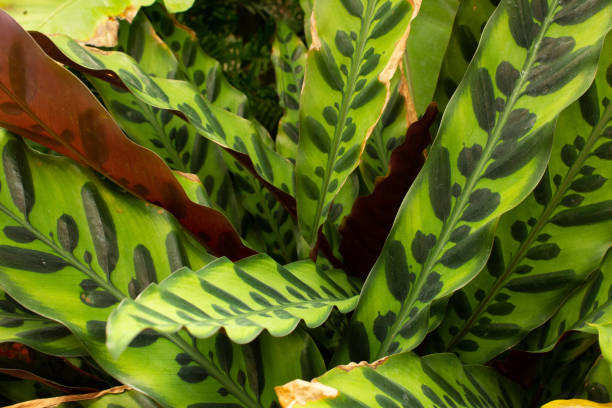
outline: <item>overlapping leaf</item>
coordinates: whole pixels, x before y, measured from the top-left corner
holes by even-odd
[[[286,408],[301,406],[310,407],[456,407],[492,407],[517,408],[525,406],[521,389],[486,366],[464,366],[453,354],[434,354],[420,358],[411,353],[403,353],[379,360],[371,364],[364,363],[339,366],[310,383],[298,380],[276,389],[281,405]]]
[[[77,356],[86,354],[81,344],[70,332],[67,328],[60,324],[33,313],[24,308],[3,292],[0,295],[0,342],[19,342],[47,354],[63,356]],[[19,234],[19,229],[7,225],[3,230],[4,234],[13,232]]]
[[[555,133],[552,153],[547,172],[533,194],[519,206],[502,217],[496,232],[494,248],[486,269],[472,282],[453,296],[449,312],[439,333],[447,349],[458,353],[464,362],[485,362],[518,342],[532,330],[547,321],[567,296],[596,269],[612,242],[612,188],[609,180],[612,176],[612,141],[604,135],[612,115],[612,107],[608,102],[612,97],[612,85],[606,78],[606,73],[612,65],[612,35],[607,36],[595,82],[583,96],[560,115]],[[584,303],[570,315],[588,313],[591,299],[583,298]],[[596,273],[598,283],[602,280],[601,272]],[[588,296],[594,296],[598,289],[593,289]]]
[[[416,347],[427,331],[429,307],[434,300],[443,298],[465,285],[483,268],[493,242],[494,229],[499,217],[521,202],[535,186],[545,170],[551,147],[552,126],[556,115],[587,89],[593,78],[603,39],[612,24],[612,5],[595,1],[577,18],[573,4],[552,0],[545,12],[541,14],[541,1],[503,0],[487,25],[479,50],[454,98],[447,108],[436,139],[429,153],[427,162],[404,200],[384,248],[365,285],[345,343],[336,357],[336,361],[367,360]],[[499,40],[507,44],[503,50],[498,47]],[[562,43],[572,46],[551,47]]]
[[[414,111],[419,118],[424,114],[428,105],[432,102],[441,68],[451,35],[456,14],[461,2],[457,0],[427,0],[422,2],[419,12],[412,25],[407,47],[405,61],[410,84],[410,92]]]
[[[306,48],[299,38],[286,23],[282,22],[277,25],[277,31],[272,50],[272,60],[274,64],[276,79],[276,84],[280,105],[284,108],[285,112],[279,123],[276,138],[276,150],[285,157],[295,160],[297,152],[299,136],[299,103],[304,77],[304,69],[306,61]]]
[[[328,215],[331,203],[351,172],[357,165],[366,143],[380,118],[390,93],[390,82],[404,52],[409,29],[409,23],[415,11],[408,0],[348,0],[339,2],[315,2],[311,20],[312,42],[307,56],[305,82],[300,101],[300,136],[296,167],[296,175],[298,216],[301,232],[309,245],[313,245],[317,237],[319,227]]]
[[[127,299],[110,315],[107,342],[111,354],[119,356],[137,335],[145,329],[153,329],[161,333],[173,334],[184,327],[195,337],[208,339],[222,327],[233,342],[243,344],[250,342],[265,328],[275,337],[288,335],[302,319],[308,327],[316,327],[324,322],[335,305],[343,314],[351,311],[357,303],[358,293],[341,270],[320,272],[311,261],[301,261],[283,267],[265,255],[258,255],[235,263],[225,259],[220,259],[195,272],[188,269],[178,271],[158,285],[151,285],[134,301]]]
[[[202,135],[221,146],[239,153],[248,155],[252,161],[255,169],[261,178],[287,194],[294,195],[293,165],[273,150],[273,142],[258,126],[235,114],[213,105],[189,82],[155,77],[146,74],[130,56],[118,51],[105,52],[91,47],[82,46],[66,36],[54,36],[49,39],[37,33],[36,39],[50,55],[61,62],[111,82],[120,82],[141,101],[154,107],[181,112]]]
[[[0,126],[40,143],[95,169],[136,195],[160,204],[174,214],[203,242],[218,254],[225,254],[235,260],[255,252],[242,244],[240,238],[225,217],[218,211],[196,204],[189,200],[169,169],[157,155],[127,140],[118,126],[86,87],[68,71],[46,56],[31,37],[4,12],[0,10],[0,50]]]

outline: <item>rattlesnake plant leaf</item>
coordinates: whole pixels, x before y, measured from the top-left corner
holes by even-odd
[[[208,338],[223,328],[229,339],[238,344],[250,343],[264,328],[275,337],[287,336],[302,319],[308,327],[316,327],[324,322],[335,305],[343,314],[351,311],[357,303],[358,293],[341,270],[322,272],[310,261],[300,261],[283,267],[266,255],[257,255],[235,263],[221,258],[196,271],[185,268],[176,272],[164,281],[149,286],[135,300],[125,299],[109,317],[107,344],[112,355],[119,356],[139,333],[146,329],[153,329],[161,333],[172,334],[184,327],[196,338]]]
[[[401,71],[397,70],[391,81],[391,87],[392,91],[382,116],[367,142],[359,166],[360,175],[364,186],[368,192],[373,193],[378,176],[383,178],[389,170],[390,157],[394,149],[405,141],[406,132],[410,124],[417,119],[414,112],[408,112],[408,105],[412,104],[407,82]]]
[[[319,228],[328,215],[331,203],[351,172],[357,165],[366,143],[382,114],[390,93],[390,81],[404,52],[409,29],[409,23],[415,12],[409,0],[352,0],[337,2],[315,2],[311,22],[312,40],[306,62],[304,86],[300,100],[300,134],[296,164],[298,220],[302,235],[310,246],[315,243]]]
[[[95,169],[136,195],[155,203],[159,203],[174,214],[203,242],[218,254],[226,254],[233,259],[238,259],[254,252],[243,244],[228,220],[218,211],[196,204],[188,199],[172,173],[162,160],[150,151],[129,141],[108,113],[93,96],[86,86],[68,71],[46,56],[33,39],[5,12],[0,11],[0,66],[5,67],[0,73],[0,126],[38,142]],[[27,207],[27,199],[22,203]]]
[[[66,327],[56,322],[35,314],[20,305],[4,292],[0,292],[0,342],[19,342],[46,354],[67,357],[79,356],[87,354],[81,344]],[[8,225],[3,228],[4,235],[8,234],[14,237],[23,236],[28,233],[20,228]],[[34,237],[26,235],[28,240]]]
[[[371,269],[382,250],[384,241],[392,227],[395,215],[400,207],[403,199],[422,167],[425,161],[424,149],[429,145],[431,139],[429,131],[429,127],[436,117],[437,111],[432,105],[422,119],[412,124],[405,135],[405,140],[401,145],[394,149],[389,160],[389,170],[387,175],[378,179],[372,194],[358,198],[340,230],[342,237],[340,248],[342,256],[350,274],[366,279]]]
[[[397,355],[386,357],[371,364],[364,362],[338,366],[310,383],[300,380],[296,380],[276,389],[282,407],[288,408],[300,406],[309,407],[424,407],[485,407],[514,408],[524,407],[520,388],[501,376],[492,369],[484,366],[463,366],[457,357],[451,354],[434,354],[420,358],[412,353],[402,353]]]
[[[223,74],[223,70],[220,63],[205,53],[200,46],[195,32],[185,26],[178,23],[174,17],[166,12],[161,5],[154,5],[144,10],[150,18],[157,32],[176,56],[179,63],[181,72],[185,75],[186,79],[193,83],[211,104],[237,114],[244,117],[247,113],[248,100],[246,96],[230,84]]]
[[[455,352],[466,362],[482,363],[516,344],[532,330],[547,321],[555,312],[566,297],[596,269],[612,242],[612,188],[609,180],[612,176],[612,141],[604,135],[612,116],[612,84],[607,82],[606,74],[612,65],[612,35],[608,34],[595,82],[583,96],[560,115],[554,137],[553,148],[547,171],[535,191],[519,206],[502,217],[497,228],[492,254],[485,270],[464,288],[453,295],[449,312],[439,333],[447,350]],[[583,314],[589,311],[586,304],[576,310]]]
[[[262,179],[288,194],[294,195],[294,172],[292,164],[273,150],[273,142],[257,125],[233,113],[212,104],[201,95],[195,85],[189,82],[149,76],[139,67],[135,60],[126,54],[118,51],[101,51],[95,48],[82,46],[66,36],[55,36],[48,38],[38,33],[33,35],[39,43],[55,60],[113,83],[120,79],[122,85],[143,102],[157,108],[181,112],[184,117],[205,137],[222,147],[249,156],[257,173]]]
[[[277,24],[277,30],[272,49],[272,56],[276,78],[276,86],[280,104],[284,109],[284,114],[279,123],[276,138],[276,150],[285,157],[295,161],[299,137],[299,101],[304,79],[304,69],[306,62],[306,48],[299,38],[284,21]]]
[[[442,64],[450,39],[456,14],[460,4],[459,0],[429,0],[423,2],[418,13],[411,26],[411,32],[408,40],[405,59],[410,85],[411,98],[416,116],[421,117],[425,112],[428,105],[432,103]]]
[[[215,393],[220,384],[212,379],[197,381],[174,360],[183,351],[167,340],[148,334],[139,337],[119,360],[112,360],[105,346],[105,324],[113,306],[126,296],[135,296],[151,282],[160,281],[173,271],[184,266],[201,267],[212,258],[185,233],[168,213],[118,190],[114,185],[99,180],[92,172],[78,167],[68,159],[37,154],[28,150],[14,137],[2,136],[0,143],[2,162],[0,177],[0,209],[2,225],[21,231],[19,235],[1,233],[0,238],[0,284],[11,297],[32,311],[62,323],[79,339],[98,364],[114,377],[147,393],[165,405],[181,406],[199,402],[197,395],[183,392],[187,385],[201,396],[212,392],[219,403],[227,399]]]
[[[580,391],[576,397],[590,400],[596,402],[609,402],[612,398],[609,397],[612,395],[612,365],[600,356],[585,378],[583,390]]]
[[[461,85],[446,110],[437,136],[424,167],[406,196],[382,252],[366,283],[347,338],[335,361],[367,360],[416,347],[427,332],[429,307],[433,301],[447,296],[468,283],[484,266],[493,242],[495,227],[500,216],[520,203],[533,189],[545,171],[552,143],[552,130],[556,115],[586,90],[593,79],[604,36],[611,27],[612,6],[596,7],[582,24],[559,24],[552,21],[567,12],[566,4],[552,0],[542,24],[532,16],[531,5],[521,0],[503,0],[487,25],[480,46]],[[541,59],[550,43],[557,43],[554,38],[567,38],[576,44],[565,53],[554,53],[556,58]],[[507,46],[502,50],[498,46],[501,37]]]
[[[474,0],[470,2],[461,2],[457,12],[449,43],[442,64],[434,97],[439,108],[442,113],[462,79],[469,64],[476,51],[482,31],[499,1],[493,0]]]
[[[312,42],[312,33],[310,23],[311,25],[311,19],[314,0],[299,0],[300,6],[304,14],[304,35],[306,39],[306,46],[309,47]]]
[[[39,398],[46,398],[61,395],[63,394],[61,392],[48,386],[42,384],[33,380],[24,380],[2,375],[0,378],[0,404],[6,407],[15,404]]]
[[[168,111],[156,108],[141,101],[131,93],[92,76],[88,76],[89,81],[93,84],[110,112],[131,140],[157,153],[170,168],[183,172],[196,174],[203,182],[207,196],[214,207],[225,214],[238,231],[242,222],[243,212],[239,207],[230,176],[216,144],[206,139],[189,123]],[[179,63],[165,43],[158,37],[144,14],[140,13],[135,19],[120,42],[123,49],[138,61],[140,67],[148,74],[164,78],[176,78]]]

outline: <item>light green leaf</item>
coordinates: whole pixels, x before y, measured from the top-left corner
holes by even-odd
[[[192,125],[205,137],[225,148],[249,155],[256,171],[263,179],[288,194],[294,194],[294,177],[293,164],[274,151],[268,136],[255,124],[233,113],[212,104],[204,98],[193,84],[185,81],[153,77],[146,74],[131,57],[121,52],[115,51],[103,52],[94,48],[82,46],[65,36],[55,36],[51,39],[64,55],[81,67],[96,70],[112,70],[136,97],[145,103],[158,108],[182,112]]]
[[[409,27],[414,11],[408,0],[383,1],[379,0],[354,0],[337,2],[315,2],[313,11],[311,25],[313,40],[307,55],[305,82],[300,101],[300,136],[296,167],[297,202],[299,226],[307,243],[312,246],[316,240],[319,228],[328,215],[331,203],[351,172],[358,164],[367,140],[373,131],[382,114],[390,93],[390,82],[405,48]]]
[[[24,344],[46,354],[65,357],[81,356],[86,354],[81,344],[66,327],[56,322],[35,314],[24,308],[4,293],[0,291],[0,342],[16,342]],[[7,226],[2,232],[17,235],[30,237],[26,230],[19,228]]]
[[[222,327],[233,342],[243,344],[250,342],[264,329],[274,336],[278,337],[288,335],[302,319],[308,327],[316,327],[325,321],[334,306],[344,313],[351,311],[357,303],[358,292],[350,283],[344,273],[338,270],[320,272],[311,261],[301,261],[283,267],[266,255],[257,255],[235,263],[222,258],[195,272],[186,268],[176,272],[158,285],[151,285],[134,301],[125,299],[109,318],[107,345],[112,355],[119,356],[139,333],[146,329],[152,329],[165,334],[175,333],[184,327],[196,338],[209,338]]]
[[[612,178],[612,156],[608,153],[612,144],[603,134],[612,116],[612,106],[605,102],[612,99],[612,85],[607,82],[606,73],[612,62],[612,35],[607,36],[595,81],[586,93],[560,115],[554,137],[553,149],[546,173],[532,194],[519,206],[502,217],[497,229],[492,253],[486,269],[464,288],[453,295],[450,308],[439,334],[445,345],[445,350],[456,352],[466,362],[483,363],[516,344],[532,330],[541,325],[552,316],[567,296],[585,280],[598,266],[612,242],[612,189],[608,180]],[[576,311],[563,316],[563,320],[570,324],[569,316],[587,314],[597,290],[594,286],[592,291],[582,292],[584,304],[576,304]],[[595,272],[598,276],[593,284],[601,284],[601,272]],[[552,346],[554,339],[547,339],[545,348]],[[550,330],[548,334],[559,335],[558,331]]]
[[[433,301],[447,296],[465,285],[481,271],[489,255],[496,225],[500,216],[520,203],[533,189],[545,171],[552,143],[552,128],[556,115],[586,91],[594,76],[603,39],[612,24],[612,5],[599,8],[580,24],[564,25],[553,23],[554,17],[565,10],[559,1],[553,0],[542,23],[531,17],[531,5],[521,0],[503,0],[487,24],[479,49],[463,81],[445,112],[437,137],[429,152],[427,162],[406,196],[382,252],[365,285],[345,342],[334,361],[367,360],[416,347],[427,333],[429,308]],[[575,44],[573,49],[553,60],[540,62],[545,45],[554,37],[571,37]],[[500,41],[507,45],[501,50]]]
[[[284,108],[285,112],[278,125],[278,131],[276,137],[276,150],[285,157],[295,161],[299,137],[299,103],[304,77],[304,71],[306,60],[306,48],[299,38],[286,23],[280,22],[277,26],[277,31],[272,49],[272,56],[276,77],[276,87],[280,105]]]
[[[365,362],[336,367],[311,383],[297,380],[276,389],[282,407],[304,406],[309,407],[432,407],[456,406],[475,407],[500,407],[517,408],[525,406],[521,389],[490,368],[482,366],[463,366],[457,357],[451,354],[433,354],[421,358],[411,353],[404,353],[387,357],[370,364]]]
[[[423,2],[418,14],[411,25],[411,30],[407,45],[405,62],[408,68],[410,93],[414,104],[414,108],[418,117],[423,115],[428,105],[432,102],[443,59],[448,46],[455,16],[460,5],[460,0],[429,0]]]

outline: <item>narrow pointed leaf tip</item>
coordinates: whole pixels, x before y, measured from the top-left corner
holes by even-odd
[[[299,261],[283,267],[266,255],[257,255],[235,263],[223,258],[215,261],[195,272],[185,268],[176,272],[158,285],[152,284],[134,300],[126,299],[111,314],[107,328],[107,346],[114,357],[118,357],[138,334],[145,329],[152,329],[165,334],[172,334],[184,327],[195,337],[207,339],[223,327],[230,340],[240,344],[249,343],[266,328],[275,337],[285,336],[294,330],[302,319],[308,327],[316,327],[324,323],[335,305],[341,313],[347,313],[354,309],[358,300],[359,287],[354,287],[342,270],[320,272],[311,261]]]

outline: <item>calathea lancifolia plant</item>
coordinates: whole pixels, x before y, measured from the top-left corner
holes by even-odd
[[[270,47],[282,117],[272,132],[257,121],[246,97],[223,75],[226,67],[205,53],[196,33],[179,22],[198,18],[169,14],[188,10],[194,1],[112,0],[102,8],[95,1],[0,1],[0,325],[0,394],[6,404],[47,396],[77,394],[78,406],[107,407],[513,407],[606,406],[612,395],[612,163],[612,2],[603,0],[301,0],[305,24],[279,20]]]

